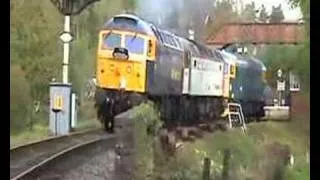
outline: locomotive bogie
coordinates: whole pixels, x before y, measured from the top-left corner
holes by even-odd
[[[201,122],[212,122],[219,118],[220,114],[224,111],[222,103],[223,98],[218,97],[190,96],[162,96],[155,100],[159,106],[160,113],[161,117],[165,122],[165,126],[168,128],[175,126],[187,126],[199,124]]]
[[[133,107],[134,106],[138,105],[146,100],[146,96],[145,94],[126,91],[109,90],[107,89],[97,87],[96,93],[95,94],[96,102],[97,116],[101,123],[104,125],[105,129],[112,132],[113,131],[114,123],[114,119],[116,115],[126,111]]]

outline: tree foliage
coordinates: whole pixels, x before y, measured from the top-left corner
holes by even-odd
[[[270,17],[270,22],[274,23],[278,23],[282,22],[285,18],[282,10],[281,4],[280,3],[277,7],[273,6],[272,7],[272,11]]]
[[[309,21],[309,0],[289,0],[293,8],[300,7],[303,17],[305,24],[305,40],[303,44],[298,46],[283,46],[283,45],[267,47],[264,52],[260,52],[259,56],[265,61],[271,74],[276,74],[277,68],[281,68],[285,70],[291,70],[298,74],[301,80],[302,88],[309,91],[310,79],[310,54]],[[280,7],[279,5],[276,11],[279,11]]]
[[[10,121],[10,126],[12,130],[23,129],[26,125],[27,119],[34,118],[45,117],[42,121],[47,122],[48,113],[44,110],[48,109],[49,95],[49,84],[53,77],[58,81],[61,81],[63,50],[63,44],[59,39],[59,35],[63,30],[63,17],[49,0],[10,0],[10,66],[11,70],[10,75],[10,98],[10,110],[11,114]],[[91,5],[79,15],[72,17],[72,25],[71,30],[76,38],[71,44],[71,51],[69,71],[69,80],[73,85],[73,89],[80,97],[87,79],[91,77],[94,73],[96,48],[98,40],[98,31],[106,20],[112,15],[121,12],[125,9],[125,5],[131,6],[135,0],[126,1],[108,0],[102,0],[95,4]],[[35,100],[40,100],[43,111],[39,112],[38,117],[31,117],[32,103]]]
[[[233,2],[229,0],[220,0],[222,1],[217,1],[215,5],[210,12],[210,16],[212,17],[210,23],[208,23],[206,31],[206,35],[217,33],[221,28],[225,24],[227,23],[236,21],[238,18],[239,17],[237,13],[234,9],[233,6]]]
[[[242,17],[244,21],[249,22],[254,22],[256,18],[256,10],[255,3],[253,2],[250,3],[252,4],[246,4],[244,10],[241,15],[241,17]]]
[[[27,122],[26,116],[27,118],[29,115],[30,106],[32,106],[32,103],[30,95],[30,87],[27,81],[26,82],[25,74],[21,68],[21,67],[17,65],[14,65],[10,67],[10,114],[11,112],[10,121],[10,130],[14,131],[15,130],[23,129]]]
[[[259,15],[259,19],[260,21],[265,23],[266,22],[268,21],[269,17],[269,16],[264,5],[262,5],[261,8]]]

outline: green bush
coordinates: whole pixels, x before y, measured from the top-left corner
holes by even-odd
[[[30,118],[30,114],[32,105],[32,101],[30,95],[30,87],[25,78],[25,74],[19,66],[11,66],[10,69],[10,129],[12,133],[23,130],[27,124],[28,118]]]

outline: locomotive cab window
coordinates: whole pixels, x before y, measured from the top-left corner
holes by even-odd
[[[142,38],[137,36],[138,35],[126,35],[125,38],[125,47],[128,49],[129,53],[138,54],[144,54],[145,50],[145,39]]]
[[[102,35],[103,40],[102,45],[102,49],[113,49],[117,47],[120,47],[121,45],[121,34],[119,34],[110,32]]]

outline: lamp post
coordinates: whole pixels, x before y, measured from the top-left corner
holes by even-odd
[[[70,52],[70,43],[73,39],[73,37],[70,31],[71,21],[71,16],[80,14],[87,6],[99,0],[50,0],[59,11],[63,16],[64,14],[64,31],[60,34],[60,38],[64,44],[63,49],[64,53],[63,54],[62,75],[62,82],[65,84],[69,83],[68,82],[68,71]]]
[[[50,84],[50,104],[51,110],[49,116],[49,124],[51,131],[55,133],[55,135],[61,135],[69,133],[71,129],[75,126],[75,121],[71,121],[71,119],[75,120],[76,115],[75,106],[75,96],[71,92],[72,87],[68,79],[69,64],[70,52],[70,43],[73,39],[73,35],[70,31],[71,21],[71,16],[79,14],[89,5],[98,0],[50,0],[59,11],[64,17],[64,31],[60,35],[60,39],[63,43],[63,52],[62,75],[62,83],[55,82]],[[73,101],[70,101],[72,97]]]

